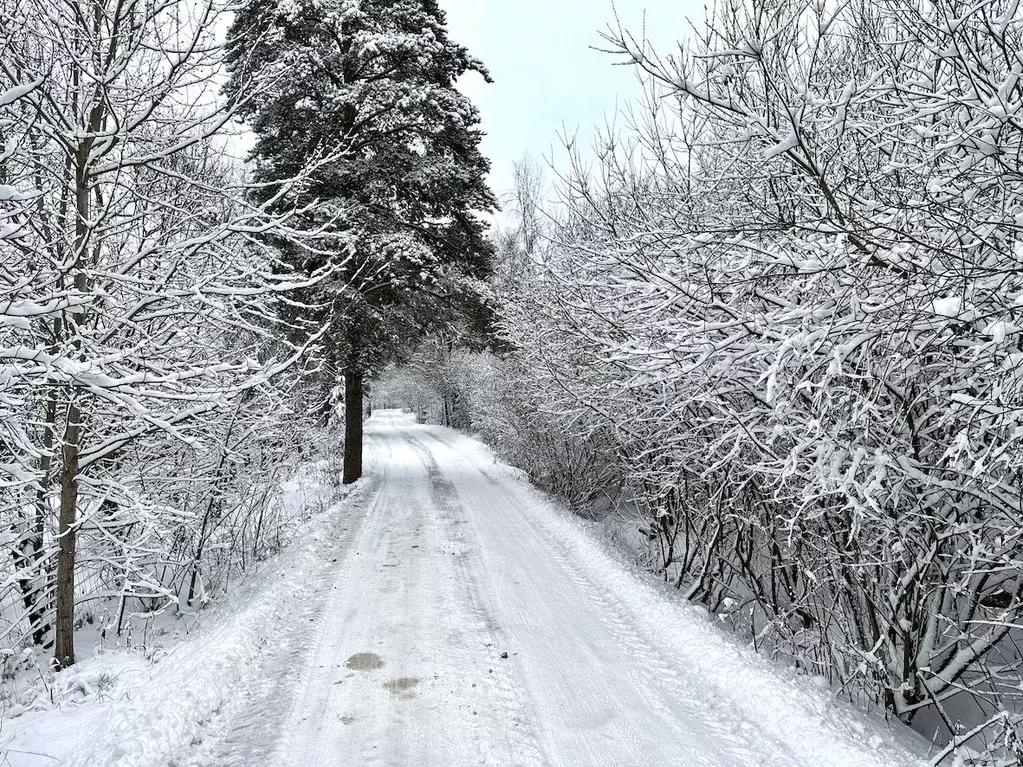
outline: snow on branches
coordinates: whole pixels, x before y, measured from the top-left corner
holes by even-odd
[[[472,417],[505,435],[506,445],[526,445],[529,435],[600,450],[603,458],[568,466],[581,477],[616,466],[626,477],[624,497],[650,516],[645,531],[660,547],[659,569],[688,594],[803,666],[873,698],[907,721],[924,712],[938,722],[959,695],[970,695],[991,716],[1021,689],[1020,658],[1013,648],[1023,612],[1023,431],[1022,427],[1023,167],[1023,21],[1014,2],[729,2],[673,56],[661,56],[623,29],[610,29],[608,44],[645,74],[650,91],[649,118],[605,140],[595,173],[582,162],[562,182],[562,204],[546,251],[506,311],[509,338],[518,350],[493,373],[504,394]],[[526,450],[512,459],[537,470],[553,463]]]
[[[229,101],[218,95],[217,73],[223,59],[214,32],[230,8],[216,0],[200,3],[121,4],[90,0],[89,11],[34,0],[20,5],[21,18],[0,37],[0,132],[6,142],[0,165],[0,382],[2,564],[0,568],[0,647],[24,641],[53,647],[59,666],[73,664],[76,611],[82,590],[117,595],[128,614],[192,602],[199,581],[223,578],[208,569],[210,544],[220,527],[261,517],[283,464],[270,452],[267,435],[274,432],[283,451],[298,438],[292,428],[306,416],[291,369],[301,357],[302,343],[281,340],[273,305],[287,290],[331,277],[328,269],[296,276],[282,265],[263,235],[271,230],[279,242],[303,242],[288,222],[302,209],[253,202],[239,170],[224,152],[221,135],[246,94]],[[263,543],[249,539],[241,560],[261,554]],[[280,194],[302,181],[301,173],[279,182]],[[277,534],[270,523],[248,535]],[[239,471],[244,455],[256,460],[246,472]]]

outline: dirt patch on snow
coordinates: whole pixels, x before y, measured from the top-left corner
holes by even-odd
[[[402,677],[387,682],[382,685],[393,694],[397,695],[408,694],[418,685],[421,679],[412,677]]]
[[[385,665],[383,659],[378,655],[374,653],[356,653],[349,657],[345,662],[345,667],[355,670],[364,671],[368,671],[380,669]]]

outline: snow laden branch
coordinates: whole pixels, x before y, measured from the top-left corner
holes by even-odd
[[[83,7],[32,0],[22,5],[18,25],[5,28],[0,55],[0,127],[6,140],[0,176],[0,388],[2,550],[6,552],[0,574],[0,632],[9,640],[51,646],[60,667],[75,661],[76,599],[83,592],[122,594],[118,633],[126,610],[147,613],[175,604],[188,607],[207,579],[223,578],[239,559],[227,556],[211,575],[209,541],[226,530],[251,537],[238,552],[242,562],[265,551],[266,535],[279,536],[278,521],[256,524],[273,503],[270,492],[289,463],[273,452],[295,446],[309,410],[297,370],[326,331],[320,324],[284,329],[277,307],[294,293],[344,279],[345,250],[314,270],[295,270],[280,259],[282,248],[322,255],[319,236],[332,217],[305,224],[317,201],[289,202],[323,164],[333,162],[344,147],[318,151],[299,170],[256,192],[227,152],[226,128],[255,91],[223,97],[217,83],[224,56],[216,35],[231,8],[219,2],[126,4],[92,0]],[[238,468],[251,458],[250,476],[243,477]]]
[[[1023,610],[1023,444],[1021,438],[1023,334],[1023,167],[1023,25],[1016,2],[728,3],[672,55],[661,55],[622,28],[608,31],[608,46],[645,75],[649,97],[618,132],[605,136],[592,171],[581,158],[560,182],[561,205],[514,289],[506,291],[505,334],[516,351],[501,361],[469,355],[444,367],[470,403],[469,421],[507,457],[586,514],[612,508],[644,516],[640,549],[664,578],[738,627],[752,642],[840,685],[853,697],[873,699],[904,720],[953,721],[969,696],[986,719],[1018,704],[1022,662],[1016,649]],[[521,263],[521,237],[503,242],[506,263]]]

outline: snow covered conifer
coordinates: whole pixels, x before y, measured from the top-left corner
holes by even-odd
[[[444,13],[434,0],[327,0],[252,0],[239,10],[229,35],[230,94],[257,87],[262,97],[248,101],[243,111],[258,138],[253,153],[256,178],[267,196],[278,193],[277,183],[310,166],[309,183],[282,198],[282,204],[304,206],[315,200],[304,225],[320,234],[314,244],[284,250],[291,266],[313,273],[332,263],[341,267],[335,280],[323,282],[300,297],[305,308],[281,306],[295,328],[330,326],[322,347],[327,390],[339,374],[345,379],[345,483],[361,477],[363,377],[434,328],[468,313],[479,315],[482,301],[476,287],[490,273],[492,250],[476,212],[494,209],[495,199],[483,180],[490,164],[479,152],[479,115],[469,100],[454,87],[458,77],[472,71],[489,78],[483,65],[447,37]]]

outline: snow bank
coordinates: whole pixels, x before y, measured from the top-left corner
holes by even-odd
[[[787,746],[801,763],[835,767],[888,767],[929,764],[925,757],[928,744],[908,727],[857,711],[823,680],[809,677],[769,661],[721,629],[707,612],[685,601],[677,590],[644,573],[593,533],[592,524],[574,516],[525,482],[522,473],[496,461],[486,446],[470,438],[444,432],[444,441],[455,447],[465,460],[476,465],[495,464],[506,476],[522,484],[522,492],[530,496],[527,507],[537,511],[531,517],[577,566],[592,573],[594,578],[610,586],[616,603],[622,606],[664,646],[670,648],[691,687],[714,693],[708,703],[739,729],[746,722],[755,722],[760,729]]]
[[[331,534],[346,516],[345,511],[364,486],[362,482],[344,488],[341,499],[333,487],[312,484],[317,472],[306,472],[295,481],[284,483],[282,501],[305,508],[310,512],[295,545],[267,563],[241,585],[192,636],[171,649],[157,664],[135,670],[129,683],[119,686],[116,700],[19,717],[6,723],[0,733],[0,762],[16,767],[61,764],[70,767],[155,767],[185,763],[192,765],[217,765],[217,757],[201,748],[213,721],[224,715],[235,702],[240,685],[259,670],[258,660],[294,616],[296,602],[304,600],[303,584],[317,578],[327,561],[325,556],[335,544]],[[62,672],[61,677],[117,668],[118,660],[100,658]]]

